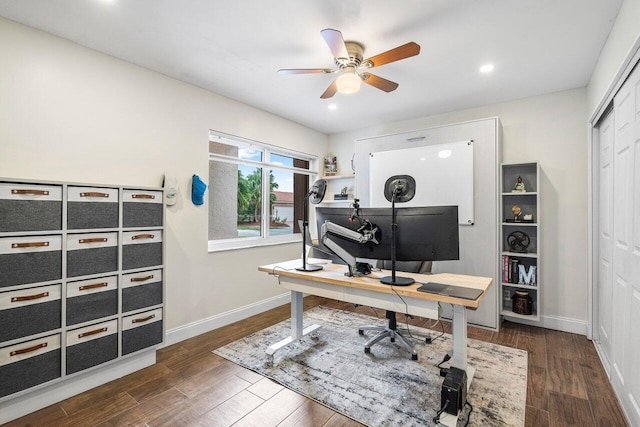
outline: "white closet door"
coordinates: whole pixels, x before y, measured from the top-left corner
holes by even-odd
[[[613,313],[612,309],[613,289],[613,272],[612,268],[613,260],[613,162],[614,140],[614,115],[611,111],[600,123],[599,132],[600,136],[599,163],[599,177],[600,181],[599,202],[599,266],[598,289],[598,331],[597,338],[605,360],[603,360],[608,371],[611,365],[611,344]]]
[[[640,352],[640,175],[640,68],[636,68],[614,98],[615,129],[614,156],[614,179],[613,216],[614,220],[613,241],[613,304],[614,316],[612,344],[612,382],[621,397],[631,419],[632,425],[640,425],[640,365],[637,358]]]

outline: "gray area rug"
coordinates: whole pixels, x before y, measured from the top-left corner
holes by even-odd
[[[364,353],[364,344],[372,335],[372,331],[360,337],[356,327],[367,324],[385,324],[386,320],[349,312],[322,307],[317,307],[305,312],[304,327],[316,323],[322,325],[314,337],[308,336],[276,352],[271,364],[265,350],[268,346],[289,336],[290,320],[285,321],[217,349],[214,353],[274,380],[286,387],[369,426],[424,426],[435,425],[432,420],[440,406],[440,391],[443,380],[436,366],[452,347],[452,337],[447,334],[429,344],[414,339],[419,359],[413,362],[407,351],[386,339],[372,347],[370,355]],[[468,343],[468,362],[477,369],[468,394],[468,400],[473,406],[469,421],[469,426],[524,426],[527,374],[527,352],[520,350],[470,339]],[[411,327],[412,333],[429,333],[435,337],[437,332]],[[464,425],[466,413],[461,415],[457,425]]]

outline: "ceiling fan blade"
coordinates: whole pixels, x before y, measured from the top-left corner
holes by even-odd
[[[363,61],[363,64],[369,68],[375,67],[400,60],[420,54],[420,46],[412,41],[406,44],[395,48],[372,57]]]
[[[344,58],[348,59],[349,55],[341,32],[337,30],[328,28],[321,31],[322,36],[329,47],[332,53],[335,58]]]
[[[280,74],[321,74],[319,73],[325,74],[332,73],[336,71],[337,70],[329,69],[281,69],[277,71]]]
[[[327,99],[332,97],[336,94],[337,90],[337,85],[335,79],[321,96],[321,99]]]
[[[399,85],[394,82],[380,77],[369,73],[364,73],[360,75],[362,76],[363,82],[375,87],[386,92],[390,92],[395,90]]]

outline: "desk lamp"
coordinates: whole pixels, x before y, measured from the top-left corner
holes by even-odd
[[[302,235],[303,239],[302,242],[303,246],[302,255],[302,266],[295,269],[301,271],[309,272],[321,270],[324,268],[320,265],[307,265],[306,258],[307,246],[306,238],[308,234],[308,203],[317,204],[321,203],[325,195],[327,183],[326,180],[321,179],[314,182],[305,198],[303,206],[303,226]]]
[[[414,178],[408,175],[396,175],[391,177],[386,181],[384,190],[385,198],[392,203],[392,224],[391,228],[392,238],[391,252],[392,270],[392,275],[384,277],[380,279],[381,283],[388,284],[394,286],[406,286],[414,283],[414,279],[406,277],[396,277],[396,240],[397,242],[396,230],[398,226],[396,222],[396,216],[395,203],[404,203],[412,200],[415,194],[415,190],[416,186]]]

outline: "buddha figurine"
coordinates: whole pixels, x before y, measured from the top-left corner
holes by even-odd
[[[514,190],[511,191],[513,192],[526,192],[525,185],[521,177],[519,175],[518,177],[515,186]]]

